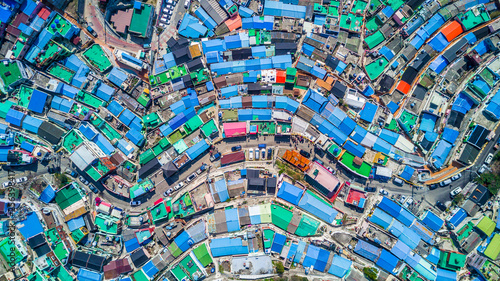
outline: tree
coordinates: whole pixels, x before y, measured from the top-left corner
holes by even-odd
[[[500,175],[493,173],[482,173],[477,179],[478,183],[483,185],[488,188],[490,192],[494,195],[498,194],[498,192],[500,189]]]
[[[282,262],[277,262],[276,265],[276,270],[279,275],[283,274],[285,270]]]
[[[378,277],[378,270],[376,268],[366,267],[364,269],[363,267],[363,272],[368,279],[374,281],[376,281]]]

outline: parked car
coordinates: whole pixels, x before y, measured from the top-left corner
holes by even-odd
[[[442,187],[449,185],[452,181],[450,180],[452,179],[447,179],[445,180],[440,182],[439,185]]]
[[[384,195],[388,195],[388,192],[386,190],[382,189],[379,191],[379,194]]]
[[[249,154],[249,160],[253,160],[254,155],[254,151],[253,148],[250,148],[249,151],[248,156]]]
[[[137,206],[141,205],[141,201],[131,201],[130,204],[132,206]]]
[[[213,162],[220,159],[221,157],[221,153],[219,152],[215,154],[210,157],[210,161]]]
[[[451,180],[454,181],[455,181],[461,178],[462,176],[462,174],[460,173],[457,174],[451,177]]]
[[[457,195],[462,192],[462,188],[460,187],[458,187],[454,189],[450,192],[450,197],[453,198]]]
[[[412,205],[414,200],[413,201],[413,197],[409,197],[406,201],[403,206],[407,208],[411,206]]]
[[[266,152],[265,148],[262,148],[261,151],[262,156],[262,160],[266,159],[265,158],[265,154]]]
[[[445,206],[442,202],[438,201],[436,203],[436,207],[440,210],[444,212],[447,208],[446,205]]]
[[[240,145],[236,145],[238,146],[234,146],[231,148],[232,152],[240,151],[242,148],[242,146]]]
[[[190,4],[190,0],[186,0],[184,3],[184,8],[187,9],[188,9]]]
[[[86,28],[88,32],[92,34],[94,37],[98,37],[98,35],[95,31],[91,26],[87,26],[87,28]]]
[[[80,176],[79,179],[82,184],[87,185],[90,183],[82,176]]]
[[[260,152],[259,148],[256,148],[255,151],[255,160],[259,160],[260,156]]]
[[[186,180],[188,183],[195,179],[197,176],[197,175],[198,174],[194,173],[192,174],[189,176],[188,176]]]
[[[96,194],[100,192],[99,191],[93,184],[90,184],[88,185],[90,190]]]
[[[366,187],[364,188],[365,192],[376,192],[377,188],[373,187]]]
[[[300,154],[305,157],[308,158],[310,157],[310,153],[304,150],[300,150]]]
[[[273,150],[272,148],[268,148],[267,155],[267,159],[270,160],[272,159],[273,155]]]
[[[437,188],[438,187],[440,186],[437,184],[431,184],[428,186],[430,190],[433,190]]]
[[[178,190],[184,186],[184,182],[179,182],[174,188],[176,192]]]
[[[182,22],[182,19],[181,19],[177,22],[176,29],[180,29],[179,28]]]
[[[163,193],[163,196],[166,197],[170,196],[170,194],[172,194],[174,190],[171,188],[169,189]]]
[[[10,181],[7,181],[2,184],[4,188],[6,188],[13,185],[14,184]]]
[[[162,28],[165,28],[167,26],[163,23],[159,23],[158,26]]]
[[[490,167],[486,166],[486,164],[483,164],[478,170],[478,174],[482,174],[483,173],[487,170],[489,170],[489,168]]]
[[[207,169],[207,165],[206,164],[202,164],[202,166],[195,172],[199,175],[204,171]]]
[[[402,195],[399,201],[400,204],[403,204],[405,202],[406,198],[406,196],[404,195]]]
[[[66,169],[65,172],[67,174],[74,178],[76,178],[78,175],[76,172],[70,169]]]
[[[403,180],[402,180],[399,178],[394,178],[393,182],[398,185],[402,186],[404,184]]]
[[[17,184],[19,184],[27,181],[29,179],[26,177],[20,177],[22,178],[18,178],[15,180]]]
[[[489,153],[486,158],[484,162],[485,164],[490,165],[490,164],[492,161],[494,156],[493,153]]]
[[[331,167],[327,167],[327,170],[333,174],[334,172],[333,168]]]

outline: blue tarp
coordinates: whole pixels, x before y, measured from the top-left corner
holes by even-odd
[[[397,237],[399,237],[401,236],[403,232],[407,227],[397,220],[395,218],[392,223],[388,229],[388,231],[392,234]]]
[[[402,172],[401,171],[400,177],[401,177],[407,181],[411,181],[410,180],[413,175],[415,171],[415,169],[408,165],[407,164]]]
[[[393,217],[378,208],[376,208],[372,215],[369,218],[369,220],[373,223],[378,225],[385,229],[386,229],[390,226],[392,221],[393,221]]]
[[[107,77],[112,83],[120,87],[122,86],[122,85],[126,80],[128,76],[125,72],[121,71],[119,68],[115,67],[113,67]]]
[[[377,261],[376,265],[380,267],[390,273],[393,273],[394,268],[398,265],[399,261],[399,259],[388,251],[384,249],[382,249],[382,251],[378,260]]]
[[[31,153],[32,151],[33,153],[33,151],[35,147],[36,146],[26,141],[23,141],[21,144],[20,148],[27,151]]]
[[[428,210],[425,214],[423,219],[422,220],[423,223],[428,226],[431,230],[436,231],[440,230],[444,223],[444,221],[435,214],[432,212]]]
[[[151,281],[155,275],[159,272],[159,269],[154,265],[153,260],[150,260],[149,262],[145,264],[142,268],[144,273],[148,276]]]
[[[428,44],[431,48],[437,52],[441,52],[447,47],[449,43],[444,35],[441,32],[437,34]]]
[[[343,145],[343,143],[347,140],[347,136],[336,127],[335,126],[329,135],[328,133],[328,137],[331,137],[334,142],[341,146]]]
[[[308,193],[305,193],[300,201],[298,205],[300,207],[306,211],[312,214],[328,223],[332,223],[338,213],[334,208],[330,206]]]
[[[225,179],[222,179],[214,183],[215,189],[215,193],[219,194],[220,202],[224,202],[229,199],[229,193],[228,195],[227,185]]]
[[[95,93],[96,96],[106,101],[109,101],[112,97],[115,91],[115,89],[108,85],[104,83],[101,83],[97,89]]]
[[[399,137],[399,134],[397,133],[384,128],[379,135],[380,139],[384,140],[393,145],[396,143]]]
[[[416,219],[410,227],[416,234],[418,234],[421,239],[426,242],[430,244],[434,244],[432,242],[434,235],[434,233],[428,228],[423,224],[417,220]]]
[[[350,137],[356,142],[359,143],[363,140],[367,133],[366,129],[358,125],[359,126],[356,126]]]
[[[320,252],[320,248],[311,244],[309,244],[306,254],[306,255],[302,264],[304,268],[308,267],[315,266],[316,263]]]
[[[430,262],[434,264],[437,264],[439,262],[441,251],[438,249],[434,247],[431,251],[429,255],[427,255],[426,259]]]
[[[378,137],[373,146],[373,150],[387,154],[389,154],[391,150],[392,146],[387,142],[384,140]]]
[[[457,273],[456,271],[452,271],[440,268],[438,268],[436,274],[437,272],[437,279],[435,280],[444,281],[456,281],[457,279]]]
[[[391,113],[393,113],[393,114],[398,110],[399,106],[395,103],[391,101],[387,104],[387,106]]]
[[[193,244],[193,240],[192,239],[186,231],[183,231],[180,235],[175,238],[174,241],[181,251],[184,252],[190,248]]]
[[[475,44],[476,41],[477,43],[477,39],[474,33],[472,32],[471,32],[464,36],[464,37],[468,42],[471,45]]]
[[[482,55],[488,52],[489,49],[487,44],[486,43],[484,39],[483,41],[479,42],[474,49],[480,55]]]
[[[240,255],[249,253],[247,246],[243,246],[242,239],[240,238],[229,238],[220,238],[212,239],[209,246],[211,250],[213,257],[217,257],[233,255]]]
[[[238,209],[234,208],[230,209],[225,209],[225,213],[227,226],[228,232],[233,232],[238,231],[240,230],[240,226],[238,213]]]
[[[32,133],[33,133],[37,134],[39,128],[43,122],[43,120],[27,115],[24,119],[23,121],[22,128]]]
[[[196,158],[208,149],[211,146],[203,139],[197,143],[186,150],[186,153],[192,160]]]
[[[71,232],[72,232],[80,228],[81,227],[85,226],[85,222],[82,216],[75,218],[70,220],[66,222],[70,231]]]
[[[38,199],[43,202],[47,204],[51,202],[55,197],[56,193],[54,189],[53,189],[51,185],[48,185],[42,192]]]
[[[353,141],[348,140],[344,143],[343,148],[345,149],[356,156],[362,158],[366,150],[366,148],[359,144],[357,145],[352,142]]]
[[[221,96],[224,98],[228,98],[239,95],[238,94],[238,86],[236,85],[232,85],[234,86],[229,86],[221,89]]]
[[[346,117],[341,123],[338,127],[342,132],[343,133],[347,135],[350,135],[357,125],[357,124],[355,121],[348,117]]]
[[[326,268],[330,254],[330,252],[324,249],[321,249],[320,247],[319,252],[315,265],[314,264],[314,269],[320,272],[324,272]]]
[[[474,104],[474,102],[466,95],[462,93],[459,93],[452,106],[452,110],[465,114],[471,109]]]
[[[301,259],[304,252],[305,248],[307,244],[303,241],[299,240],[298,246],[297,249],[296,254],[293,261],[296,263],[298,263]]]
[[[441,55],[437,57],[436,58],[430,65],[429,68],[438,74],[439,74],[445,69],[448,64],[448,63],[445,58]]]
[[[443,139],[451,143],[454,143],[456,140],[459,134],[460,133],[456,130],[448,128],[445,128],[443,132],[442,137]]]
[[[391,250],[391,254],[392,253],[397,257],[402,260],[405,260],[411,251],[411,250],[405,243],[400,240],[398,240]]]
[[[104,274],[93,271],[88,270],[84,268],[80,268],[78,272],[77,280],[80,281],[100,281],[103,279],[103,275]],[[27,0],[30,1],[32,0]]]
[[[402,207],[395,203],[395,202],[384,196],[380,202],[379,201],[378,207],[389,214],[394,217],[397,217],[401,211]]]
[[[123,111],[124,107],[116,101],[114,100],[108,105],[107,109],[114,115],[117,116]]]
[[[434,164],[435,168],[440,169],[444,164],[444,163],[450,152],[452,147],[452,144],[444,140],[441,140],[436,147],[431,156],[431,157],[434,161],[433,162],[433,166]]]
[[[423,28],[423,29],[428,35],[429,36],[431,35],[441,27],[445,23],[445,19],[438,13],[431,18]]]
[[[367,102],[364,107],[361,111],[360,114],[360,118],[365,121],[369,123],[373,122],[374,117],[377,111],[378,107],[377,105]]]
[[[281,253],[281,252],[286,241],[286,236],[278,233],[275,233],[271,249],[272,252]]]
[[[413,46],[418,50],[424,43],[425,41],[426,40],[422,38],[417,34],[410,43]]]
[[[123,139],[119,139],[116,144],[118,149],[123,152],[126,156],[130,155],[135,149],[128,141],[122,138]]]
[[[43,113],[43,112],[48,95],[45,93],[35,89],[32,94],[30,100],[28,107],[28,109],[34,112],[39,113]]]
[[[304,98],[302,102],[302,104],[308,107],[319,114],[322,111],[328,100],[328,99],[323,96],[315,91],[309,90],[308,91]]]
[[[405,225],[408,226],[412,225],[416,218],[414,215],[407,210],[403,208],[401,208],[400,212],[395,218]]]
[[[124,242],[124,245],[127,252],[130,253],[139,248],[140,246],[136,237],[131,238],[133,239]]]
[[[287,97],[283,96],[276,96],[275,104],[275,108],[288,110],[289,111],[292,113],[295,113],[298,108],[299,104],[298,102]]]
[[[381,249],[377,247],[362,240],[358,240],[358,242],[355,247],[354,252],[368,259],[369,260],[374,261],[379,257],[381,250]]]
[[[94,140],[94,141],[101,149],[106,155],[110,156],[115,150],[115,149],[111,143],[109,141],[103,134],[99,133],[95,139]]]
[[[352,261],[349,260],[337,255],[334,255],[333,260],[332,258],[331,266],[328,271],[328,273],[338,277],[342,278],[347,275],[348,271],[349,272],[352,265]]]
[[[136,145],[140,146],[143,144],[144,140],[144,134],[143,136],[140,132],[133,129],[132,129],[127,132],[126,136],[130,141]]]
[[[304,190],[289,183],[285,181],[283,181],[283,182],[277,193],[277,197],[282,199],[292,204],[297,205],[298,205],[299,202],[303,194]]]
[[[43,232],[44,230],[40,222],[40,220],[35,212],[32,212],[27,215],[25,219],[16,223],[16,226],[26,240],[34,236]]]
[[[447,220],[452,229],[453,229],[459,225],[467,216],[467,213],[461,208],[460,207],[453,216],[448,220]]]
[[[416,248],[420,241],[421,240],[418,234],[417,234],[412,230],[409,228],[405,228],[403,232],[399,237],[399,239],[409,247],[409,248],[414,249]]]
[[[25,113],[18,111],[12,108],[10,108],[6,116],[5,121],[11,124],[16,126],[21,127],[25,114]]]

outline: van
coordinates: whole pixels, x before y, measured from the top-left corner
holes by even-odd
[[[402,186],[404,183],[400,178],[394,178],[393,182],[398,185]]]
[[[450,197],[453,198],[457,195],[462,192],[462,188],[460,187],[458,187],[454,189],[450,192]]]
[[[452,181],[451,179],[447,179],[443,181],[438,184],[442,187],[449,185]]]

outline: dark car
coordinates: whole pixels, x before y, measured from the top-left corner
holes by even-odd
[[[234,152],[239,151],[243,148],[242,147],[241,145],[236,145],[238,146],[234,146],[230,149]]]
[[[438,201],[436,203],[436,207],[440,210],[444,212],[444,210],[445,212],[447,208],[446,205],[445,206],[442,202]]]
[[[310,153],[304,150],[300,150],[300,154],[305,157],[308,158],[310,157]]]
[[[373,187],[366,187],[363,189],[367,192],[376,192],[377,190],[377,188]]]
[[[182,22],[182,19],[180,19],[177,24],[176,27],[176,29],[180,29],[179,28]]]
[[[273,155],[273,150],[272,148],[268,148],[267,155],[267,159],[270,160],[272,159]]]
[[[433,190],[437,188],[438,187],[440,186],[437,184],[431,184],[428,186],[430,190]]]
[[[96,194],[100,192],[99,191],[93,184],[90,184],[88,185],[90,190]]]

